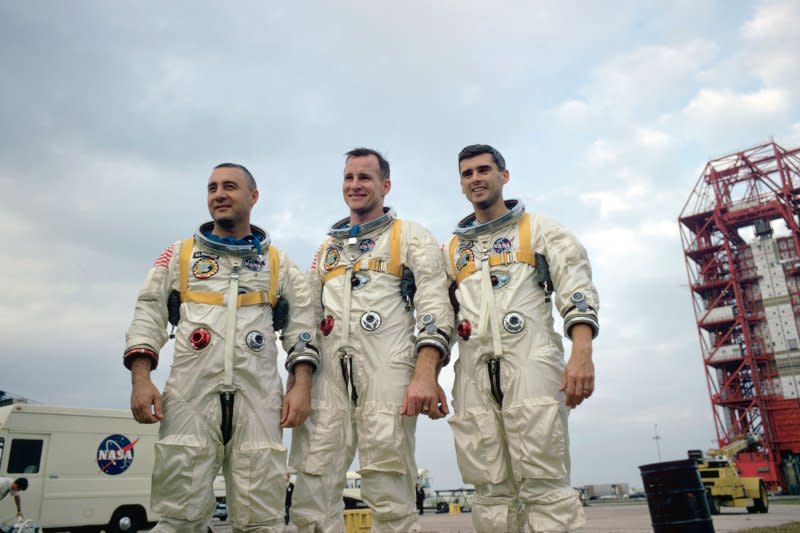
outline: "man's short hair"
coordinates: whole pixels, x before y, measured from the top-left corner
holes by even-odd
[[[362,147],[357,147],[345,153],[346,161],[348,161],[354,157],[363,157],[372,155],[376,157],[378,161],[382,179],[386,179],[390,177],[390,167],[389,163],[381,153],[373,149]]]
[[[224,162],[226,163],[221,163],[215,166],[214,170],[221,168],[235,168],[241,170],[245,175],[249,182],[250,190],[257,190],[257,184],[253,176],[247,168],[243,165],[229,162]]]
[[[487,153],[491,155],[495,164],[500,172],[506,170],[506,164],[504,159],[500,152],[490,145],[476,144],[467,146],[460,151],[458,158],[459,163],[463,160]]]
[[[24,491],[27,490],[29,484],[27,478],[22,477],[15,479],[14,483],[18,490]]]

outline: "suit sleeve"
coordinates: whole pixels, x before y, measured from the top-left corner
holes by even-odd
[[[548,262],[553,282],[555,297],[555,304],[564,321],[564,335],[570,337],[571,327],[582,322],[592,328],[594,338],[599,334],[599,297],[592,279],[591,265],[585,249],[577,239],[568,231],[553,221],[537,214],[532,221],[536,236],[534,246],[537,251],[541,249]]]
[[[417,288],[414,300],[418,332],[416,340],[416,349],[426,346],[433,346],[441,352],[443,366],[449,362],[450,349],[453,327],[455,320],[448,293],[449,283],[441,250],[438,244],[430,232],[421,226],[412,222],[407,222],[404,231],[407,245],[406,256],[407,266],[412,270]]]
[[[284,349],[287,353],[286,368],[291,372],[294,366],[299,363],[309,363],[316,369],[319,364],[319,351],[317,347],[315,304],[308,278],[285,253],[279,250],[280,262],[280,293],[289,303],[289,320],[283,331],[282,340]]]
[[[168,319],[167,301],[177,273],[181,242],[179,241],[166,248],[153,264],[138,295],[135,307],[133,320],[126,334],[126,342],[123,360],[124,365],[129,369],[133,360],[139,357],[149,358],[151,362],[151,369],[156,369],[158,362],[160,350],[168,339],[167,329]]]

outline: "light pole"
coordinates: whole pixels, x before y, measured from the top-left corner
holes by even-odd
[[[653,440],[655,440],[657,448],[658,458],[659,462],[661,462],[660,441],[661,437],[658,433],[657,426],[658,428],[657,424],[654,424],[654,433]]]

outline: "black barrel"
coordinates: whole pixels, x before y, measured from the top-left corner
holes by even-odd
[[[650,464],[639,466],[648,503],[654,533],[714,533],[714,529],[704,487],[694,460],[680,460]]]

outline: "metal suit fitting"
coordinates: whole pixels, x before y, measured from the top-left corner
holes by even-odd
[[[382,320],[381,316],[376,312],[372,311],[368,311],[361,316],[360,323],[363,329],[367,331],[375,331],[380,327]]]
[[[369,274],[362,272],[354,272],[351,278],[351,286],[354,290],[362,288],[370,282],[370,278]]]
[[[510,276],[508,272],[502,271],[493,271],[490,276],[491,284],[494,289],[498,289],[508,284],[510,280]]]
[[[311,333],[307,331],[302,331],[298,336],[298,340],[295,344],[289,351],[290,352],[301,351],[305,350],[313,338]]]
[[[510,333],[515,334],[521,332],[524,328],[525,322],[523,317],[520,313],[516,312],[510,312],[504,316],[503,321],[503,325],[506,330]]]
[[[576,309],[581,312],[585,312],[589,309],[589,305],[586,301],[584,294],[580,292],[575,292],[570,296],[570,300]]]
[[[265,343],[265,339],[263,334],[260,331],[254,330],[249,332],[246,336],[246,344],[252,351],[256,352],[261,351],[264,347]]]
[[[334,319],[332,315],[328,315],[322,319],[320,323],[320,330],[323,335],[327,336],[331,333],[334,326]]]
[[[198,351],[204,349],[210,342],[210,333],[206,330],[202,328],[197,328],[191,333],[189,337],[189,341],[193,349],[198,350]]]
[[[469,339],[471,335],[471,331],[472,327],[470,321],[465,319],[458,324],[457,328],[457,332],[460,337],[465,341]]]
[[[432,335],[437,332],[434,315],[430,314],[426,314],[422,316],[421,321],[423,328],[422,328],[427,334]]]

